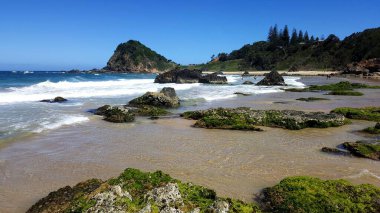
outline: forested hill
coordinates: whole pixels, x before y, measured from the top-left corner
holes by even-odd
[[[131,40],[127,42],[119,44],[111,58],[109,60],[106,67],[102,69],[106,70],[120,72],[154,72],[167,71],[172,69],[177,66],[175,63],[147,47],[138,41]]]
[[[350,63],[360,61],[365,59],[380,58],[380,28],[368,29],[362,32],[355,33],[341,40],[336,36],[332,34],[325,38],[321,38],[310,36],[307,32],[298,31],[294,30],[290,33],[287,26],[280,30],[276,26],[270,28],[267,41],[261,41],[245,45],[241,48],[230,53],[219,53],[216,57],[212,57],[210,63],[192,66],[188,67],[208,70],[220,70],[224,71],[243,70],[269,70],[273,69],[284,70],[338,70]]]

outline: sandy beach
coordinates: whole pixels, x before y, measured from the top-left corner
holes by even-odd
[[[364,121],[353,121],[352,124],[334,128],[322,129],[307,129],[295,131],[264,127],[265,132],[254,132],[198,129],[190,126],[195,122],[177,117],[153,121],[148,119],[142,118],[133,123],[123,124],[106,123],[98,116],[91,116],[89,122],[72,126],[67,126],[51,131],[25,137],[4,145],[0,149],[0,212],[23,212],[39,199],[45,196],[50,192],[66,185],[72,185],[90,178],[106,179],[117,175],[125,168],[132,167],[147,171],[161,170],[180,180],[192,182],[212,188],[221,196],[228,196],[251,202],[255,195],[265,187],[272,186],[285,177],[299,175],[308,175],[328,179],[346,179],[354,183],[369,183],[380,186],[380,168],[377,162],[373,160],[325,154],[319,150],[324,146],[333,147],[343,142],[374,138],[358,131],[375,123]],[[340,96],[327,96],[322,93],[293,93],[289,92],[261,94],[250,96],[240,96],[230,99],[214,101],[190,107],[190,109],[204,109],[212,107],[231,107],[246,106],[258,109],[291,109],[307,111],[319,111],[328,112],[336,107],[347,106],[355,107],[372,106],[380,106],[377,90],[360,89],[365,95],[360,97]],[[345,79],[335,78],[327,80],[323,77],[302,77],[300,81],[308,85],[338,82]],[[296,101],[297,97],[326,97],[331,100],[312,103]],[[379,84],[375,81],[364,81],[369,84]],[[95,107],[86,104],[83,109]],[[362,78],[351,81],[363,82]],[[182,112],[179,108],[176,113]]]

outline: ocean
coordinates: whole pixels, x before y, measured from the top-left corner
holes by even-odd
[[[230,99],[236,97],[235,92],[251,93],[255,95],[267,93],[278,93],[283,92],[282,87],[271,87],[247,85],[242,85],[242,81],[249,80],[255,83],[264,77],[247,77],[243,79],[240,75],[227,75],[229,85],[185,84],[158,84],[154,83],[155,74],[86,74],[82,73],[74,74],[62,72],[48,72],[36,71],[12,72],[2,71],[0,75],[0,143],[18,136],[43,133],[68,125],[75,125],[89,121],[93,115],[88,111],[106,104],[125,104],[132,99],[150,91],[158,91],[165,87],[174,87],[180,99],[182,107],[178,111],[190,109],[195,106],[207,106],[214,101],[222,99]],[[299,82],[300,77],[285,77],[285,82],[291,87],[305,87],[303,83]],[[69,100],[64,103],[43,103],[38,101],[45,99],[52,99],[57,96],[61,96]]]

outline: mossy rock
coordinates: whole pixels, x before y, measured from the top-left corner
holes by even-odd
[[[239,108],[220,108],[186,112],[181,115],[185,118],[197,120],[194,126],[204,128],[232,129],[235,130],[251,130],[260,131],[260,129],[254,126],[279,127],[292,130],[297,130],[307,128],[324,128],[341,126],[348,123],[347,121],[343,116],[335,114],[327,114],[319,112],[312,112],[308,113],[300,111],[288,110],[254,110],[250,108],[241,107]]]
[[[143,172],[137,169],[128,168],[116,178],[112,178],[106,181],[92,180],[79,184],[72,188],[68,186],[51,193],[46,197],[40,200],[28,210],[28,213],[43,212],[108,212],[112,211],[131,212],[139,212],[143,209],[148,209],[148,212],[164,212],[169,208],[176,209],[183,212],[189,212],[196,209],[200,212],[220,212],[214,207],[216,202],[226,202],[229,207],[229,212],[244,212],[249,213],[260,212],[259,207],[253,203],[246,203],[238,200],[227,198],[221,198],[216,195],[215,191],[201,186],[179,181],[160,171],[152,172]],[[171,189],[166,187],[171,185]],[[84,187],[88,185],[92,187]]]
[[[365,132],[371,134],[380,134],[380,123],[378,123],[373,127],[369,127],[364,129],[363,132]]]
[[[323,98],[313,97],[310,97],[306,98],[299,98],[295,100],[308,102],[319,101],[329,100],[331,99]]]
[[[372,107],[356,108],[344,107],[340,107],[342,108],[337,108],[331,111],[331,112],[341,114],[348,118],[353,119],[365,120],[374,121],[380,121],[380,107]]]
[[[332,91],[326,94],[327,95],[331,95],[346,96],[363,96],[364,94],[360,92],[356,91],[342,90],[334,90],[336,91]]]
[[[361,89],[380,89],[380,86],[372,86],[364,84],[358,83],[352,83],[348,81],[343,81],[335,84],[321,85],[313,85],[309,87],[309,90],[315,90],[332,91],[346,90]]]
[[[132,111],[118,107],[110,107],[110,108],[104,111],[104,120],[107,121],[115,123],[120,123],[131,122],[135,120],[135,115]]]
[[[345,148],[351,153],[356,156],[361,157],[367,158],[375,160],[380,160],[380,143],[379,141],[375,142],[365,142],[359,141],[357,142],[347,142],[343,143],[344,148]]]
[[[140,116],[152,116],[156,117],[157,116],[161,116],[170,114],[171,113],[162,108],[158,107],[143,105],[145,106],[139,106],[137,110],[136,109],[136,114]]]
[[[265,212],[282,212],[280,213],[307,212],[362,212],[375,213],[380,212],[380,189],[374,186],[368,184],[358,185],[353,185],[344,180],[326,180],[326,181],[316,178],[304,176],[298,177],[291,177],[283,179],[280,183],[272,187],[264,189],[260,197],[260,201]]]

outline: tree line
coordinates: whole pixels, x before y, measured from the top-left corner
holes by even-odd
[[[267,41],[271,44],[273,44],[277,46],[282,46],[297,45],[301,43],[313,43],[320,40],[320,38],[319,37],[309,36],[309,35],[308,31],[302,32],[304,31],[300,30],[293,29],[291,35],[290,34],[289,30],[288,25],[285,25],[283,29],[279,29],[277,25],[278,24],[275,25],[270,27],[268,34]]]

